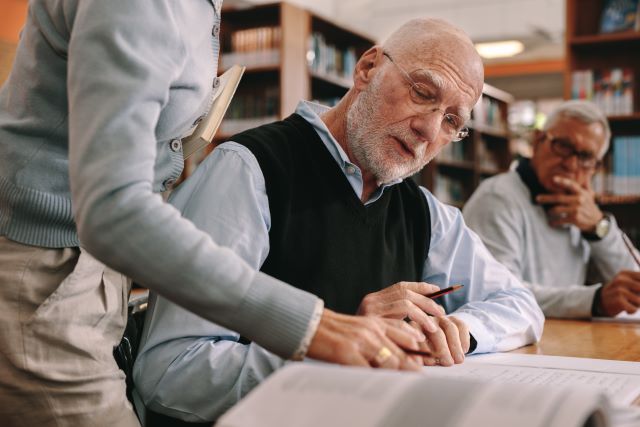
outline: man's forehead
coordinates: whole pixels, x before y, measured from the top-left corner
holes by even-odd
[[[576,137],[581,139],[586,137],[600,139],[604,140],[605,133],[604,128],[601,123],[597,122],[587,123],[576,118],[572,117],[559,117],[547,130],[551,133],[570,137]]]
[[[566,138],[579,148],[587,148],[591,151],[597,152],[605,143],[605,133],[603,125],[598,122],[586,123],[575,118],[569,117],[561,117],[546,130],[555,137]]]
[[[442,90],[446,89],[451,84],[446,79],[436,72],[426,68],[420,68],[415,70],[409,71],[409,74],[416,82],[421,83],[429,84],[433,86],[437,89]]]

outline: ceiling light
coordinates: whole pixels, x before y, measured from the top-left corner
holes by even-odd
[[[524,46],[522,42],[515,40],[508,40],[506,41],[479,43],[475,43],[475,47],[481,57],[489,59],[494,58],[510,57],[519,54],[524,50]]]

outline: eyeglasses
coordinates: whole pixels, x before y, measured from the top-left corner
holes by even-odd
[[[591,170],[599,168],[601,164],[601,161],[597,159],[593,153],[586,151],[579,151],[575,149],[573,144],[569,138],[563,137],[554,137],[551,133],[547,132],[546,137],[550,142],[551,151],[558,156],[564,159],[574,156],[576,156],[579,165],[582,169]]]
[[[429,114],[437,111],[443,113],[443,119],[441,123],[441,132],[454,142],[462,140],[468,135],[469,131],[464,125],[465,121],[460,117],[452,113],[447,113],[441,110],[434,89],[425,83],[417,82],[410,76],[408,72],[398,65],[386,51],[382,54],[387,57],[392,64],[399,70],[403,77],[410,85],[409,91],[414,110],[422,114]]]

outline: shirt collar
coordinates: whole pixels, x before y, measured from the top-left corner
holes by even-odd
[[[537,195],[548,193],[548,191],[543,187],[538,178],[531,164],[531,160],[527,158],[523,158],[519,160],[516,170],[520,178],[530,191],[532,204],[537,204],[536,199]]]
[[[330,132],[320,115],[331,109],[326,106],[308,101],[300,101],[295,112],[312,125],[326,147],[338,164],[343,168],[348,164],[351,164],[347,155],[340,145]]]
[[[349,158],[341,146],[333,136],[320,116],[322,114],[328,111],[330,108],[326,106],[308,101],[303,100],[298,103],[295,113],[299,115],[313,126],[325,146],[339,166],[344,171],[347,166],[353,167],[357,171],[358,185],[353,187],[359,197],[361,197],[363,184],[361,171]],[[381,197],[386,188],[402,182],[401,178],[379,186],[372,194],[370,198],[365,204],[373,203]]]

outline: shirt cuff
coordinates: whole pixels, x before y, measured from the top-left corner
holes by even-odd
[[[599,303],[601,298],[601,294],[603,287],[604,286],[598,286],[594,294],[591,310],[592,317],[605,316],[605,314],[600,311],[600,305]]]
[[[317,330],[324,308],[324,304],[323,300],[319,299],[317,301],[305,335],[300,345],[293,354],[292,359],[298,361],[303,360],[307,352],[311,342]]]
[[[470,344],[469,348],[466,354],[472,354],[476,349],[478,344],[477,341],[474,336],[470,333],[469,332]]]

